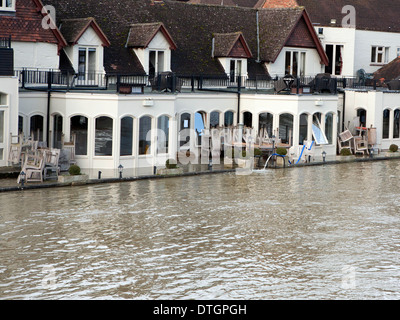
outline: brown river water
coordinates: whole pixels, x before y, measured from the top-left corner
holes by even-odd
[[[233,173],[51,189],[28,190],[21,192],[0,194],[0,299],[275,299],[400,299],[400,161],[389,161],[297,168],[286,170],[270,170],[246,176],[238,176]]]

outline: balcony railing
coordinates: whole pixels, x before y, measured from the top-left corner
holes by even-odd
[[[125,94],[151,92],[192,92],[200,90],[225,91],[238,91],[247,90],[262,93],[278,93],[309,94],[316,93],[337,94],[338,90],[347,88],[376,90],[381,87],[387,88],[386,84],[377,80],[350,78],[338,78],[323,74],[312,77],[279,77],[271,78],[265,75],[259,75],[252,77],[231,77],[227,75],[186,75],[167,72],[152,76],[140,74],[116,74],[94,73],[82,73],[76,74],[60,71],[32,69],[23,69],[14,71],[19,80],[20,87],[28,89],[35,88],[66,90],[107,90]]]

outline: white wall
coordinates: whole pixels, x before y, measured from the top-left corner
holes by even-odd
[[[14,65],[15,69],[28,68],[51,69],[58,69],[59,65],[58,44],[53,44],[38,42],[24,42],[12,41],[12,47],[14,50]]]
[[[338,45],[343,45],[342,55],[343,62],[342,77],[353,77],[355,70],[354,62],[355,64],[355,44],[356,30],[353,28],[322,27],[321,27],[315,27],[317,33],[318,35],[319,28],[323,28],[323,35],[319,35],[322,45],[325,50],[327,44]]]
[[[287,51],[293,51],[306,52],[306,58],[305,75],[306,77],[310,76],[311,77],[315,75],[324,71],[324,69],[321,64],[321,59],[316,49],[299,48],[291,47],[284,47],[278,57],[274,63],[267,63],[266,66],[272,78],[276,76],[283,77],[285,74],[285,59]]]
[[[0,166],[6,166],[8,159],[8,152],[11,141],[10,140],[10,133],[13,135],[18,135],[18,112],[19,108],[18,83],[18,79],[11,77],[0,77],[0,94],[2,97],[0,103],[0,111],[4,112],[4,117],[3,130],[2,134],[3,138],[0,142],[0,149],[2,149],[2,157],[0,157]]]

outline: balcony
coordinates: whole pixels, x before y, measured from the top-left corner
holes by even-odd
[[[312,77],[291,77],[291,76],[271,78],[265,75],[261,75],[253,77],[238,77],[232,78],[228,76],[214,75],[186,75],[167,72],[152,76],[140,74],[113,74],[97,73],[73,74],[56,70],[23,69],[15,71],[15,75],[19,80],[20,87],[24,89],[75,91],[104,91],[111,93],[129,94],[191,92],[207,91],[222,92],[241,92],[267,94],[329,94],[333,95],[337,94],[338,90],[347,88],[372,90],[387,89],[386,85],[376,80],[361,81],[354,78],[338,78],[323,74]]]

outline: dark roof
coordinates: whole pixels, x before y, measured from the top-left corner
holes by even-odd
[[[93,17],[86,17],[88,18],[65,19],[62,20],[60,26],[59,24],[59,29],[68,43],[72,44],[76,44],[84,33],[89,27],[92,27],[102,41],[104,46],[109,46],[110,43],[106,35],[102,31],[98,25]]]
[[[176,45],[173,40],[171,36],[164,26],[160,21],[155,23],[147,23],[135,24],[131,26],[127,42],[127,47],[140,48],[146,48],[153,39],[158,32],[162,32],[165,37],[169,43],[172,49],[176,49]]]
[[[16,10],[15,14],[4,14],[0,15],[0,37],[7,37],[11,35],[12,41],[33,42],[41,42],[58,44],[59,49],[67,44],[57,28],[50,28],[46,29],[42,27],[42,22],[46,14],[42,14],[43,3],[39,0],[18,0],[16,3]]]
[[[342,19],[347,15],[342,13],[342,8],[347,5],[351,5],[355,7],[356,11],[356,28],[360,30],[395,32],[400,32],[399,14],[400,12],[400,1],[386,0],[337,0],[333,1],[327,0],[297,0],[298,4],[305,7],[309,14],[313,23],[318,23],[324,26],[330,26],[331,19],[336,19],[338,28],[339,26],[340,28]]]
[[[375,79],[379,80],[382,79],[388,80],[392,80],[396,79],[400,77],[400,57],[398,57],[392,61],[378,70],[373,74]]]
[[[107,72],[144,73],[143,68],[133,51],[126,47],[131,25],[162,22],[176,44],[177,49],[172,52],[171,65],[172,71],[183,74],[224,74],[223,68],[216,58],[212,58],[212,40],[213,34],[227,34],[241,32],[254,56],[248,60],[249,74],[266,74],[263,63],[257,62],[257,10],[250,8],[208,5],[195,5],[177,1],[165,1],[161,3],[148,0],[121,0],[117,2],[110,0],[99,1],[95,0],[48,0],[47,2],[55,7],[59,18],[66,19],[88,17],[94,17],[101,28],[110,40],[111,46],[105,49],[105,67]],[[259,14],[260,28],[260,61],[274,61],[294,27],[301,17],[302,9],[260,9]]]
[[[233,57],[234,53],[231,53],[235,46],[239,45],[241,50],[240,51],[243,57],[251,58],[252,54],[241,32],[236,32],[234,33],[229,33],[217,34],[219,33],[214,34],[214,57]]]
[[[234,6],[243,7],[254,8],[259,0],[191,0],[187,2],[193,4],[202,4],[215,5]]]

